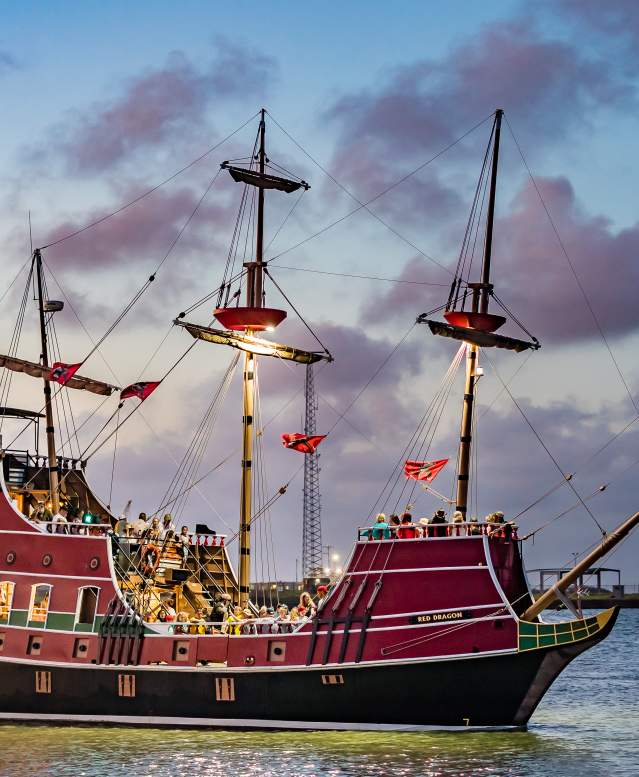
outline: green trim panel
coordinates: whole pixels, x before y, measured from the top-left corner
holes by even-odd
[[[585,619],[558,623],[535,623],[523,621],[519,621],[518,628],[518,650],[521,652],[577,642],[594,635],[602,629],[610,618],[612,611],[605,612]]]
[[[18,626],[26,626],[27,624],[28,610],[12,610],[10,616],[9,621],[9,625]]]
[[[46,628],[50,629],[66,631],[72,631],[74,626],[75,616],[71,613],[49,613],[46,624]]]

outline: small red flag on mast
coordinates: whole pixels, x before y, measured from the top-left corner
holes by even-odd
[[[122,389],[120,395],[121,400],[133,397],[136,397],[143,401],[159,386],[161,381],[149,381],[147,382],[138,382],[130,385]]]
[[[407,478],[431,483],[450,459],[442,459],[444,460],[424,461],[407,460],[404,465],[404,473]]]
[[[293,450],[307,454],[314,454],[317,447],[327,435],[307,435],[299,433],[281,434],[284,447]]]
[[[58,362],[54,362],[49,373],[49,380],[60,384],[64,386],[75,374],[81,366],[81,363],[69,364]]]

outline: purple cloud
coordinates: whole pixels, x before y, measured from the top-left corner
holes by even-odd
[[[587,340],[599,336],[538,196],[531,183],[526,183],[513,199],[505,215],[495,222],[493,277],[496,293],[507,305],[543,342],[557,342]],[[607,217],[587,213],[579,203],[569,182],[564,178],[537,179],[538,185],[586,292],[605,331],[611,335],[622,335],[635,331],[639,326],[639,311],[634,300],[636,287],[639,283],[639,224],[615,232]],[[400,284],[370,298],[362,308],[361,317],[365,323],[374,323],[381,316],[398,320],[412,316],[446,302],[447,290],[434,287]],[[399,277],[415,279],[429,279],[431,271],[426,260],[415,258],[406,264]],[[518,337],[518,331],[511,326],[511,333]]]
[[[97,103],[88,110],[79,112],[54,130],[53,151],[61,156],[69,172],[81,175],[99,173],[125,160],[132,154],[165,144],[173,139],[190,135],[204,123],[208,109],[219,101],[260,94],[274,74],[275,65],[272,59],[252,50],[241,49],[225,41],[218,41],[214,58],[207,67],[199,68],[181,51],[172,52],[163,66],[148,71],[126,82],[117,96]]]
[[[594,105],[615,103],[627,97],[631,89],[616,77],[605,62],[587,59],[577,48],[566,42],[545,39],[528,19],[496,23],[487,27],[478,35],[456,47],[439,61],[425,60],[394,70],[379,88],[345,95],[329,110],[328,117],[341,125],[342,143],[356,150],[359,145],[384,160],[397,160],[437,150],[497,107],[502,107],[538,141],[564,135],[567,128],[581,122]]]
[[[456,46],[438,60],[422,60],[387,72],[374,87],[342,95],[325,114],[339,132],[333,166],[361,198],[373,195],[455,140],[462,133],[498,107],[506,109],[525,148],[530,148],[532,157],[549,144],[565,137],[570,130],[586,127],[595,108],[625,105],[635,94],[627,76],[606,59],[598,59],[571,42],[546,37],[528,17],[487,25],[480,33]],[[487,131],[475,133],[425,169],[373,204],[374,209],[393,217],[392,223],[413,223],[419,219],[445,225],[461,214],[460,181],[468,180],[469,151],[475,156],[487,138]]]

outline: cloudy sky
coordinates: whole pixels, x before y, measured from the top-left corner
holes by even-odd
[[[559,0],[529,5],[513,1],[392,4],[355,2],[316,9],[290,2],[259,4],[183,2],[13,4],[2,9],[0,55],[3,113],[0,145],[3,351],[7,353],[27,274],[18,271],[29,258],[29,211],[35,247],[46,245],[108,215],[185,167],[233,132],[232,138],[143,199],[100,224],[45,250],[50,297],[68,299],[56,322],[63,361],[81,361],[161,262],[155,281],[81,372],[119,385],[162,377],[191,342],[171,320],[221,283],[242,190],[222,175],[202,200],[223,160],[250,155],[259,107],[267,107],[269,158],[308,180],[312,187],[286,218],[297,195],[267,198],[267,253],[275,279],[335,356],[334,364],[318,370],[319,431],[332,431],[320,449],[323,538],[343,556],[372,509],[404,507],[408,491],[382,494],[454,356],[456,345],[413,325],[417,315],[446,301],[495,108],[505,109],[493,266],[497,294],[543,345],[535,355],[488,354],[479,388],[478,467],[471,508],[480,516],[497,509],[514,516],[548,494],[518,519],[524,533],[550,522],[525,548],[528,568],[564,564],[594,541],[637,507],[639,374],[636,355],[639,342],[639,228],[636,211],[639,6],[631,1]],[[223,348],[199,343],[119,433],[115,466],[113,438],[90,460],[89,478],[116,511],[133,498],[133,512],[157,510],[233,356]],[[301,430],[303,369],[263,360],[260,372],[263,421],[263,445],[266,497],[291,480],[289,489],[253,533],[270,551],[255,554],[255,575],[292,577],[301,554],[301,455],[283,449],[278,435]],[[236,525],[241,407],[237,374],[197,470],[201,476],[225,458],[229,460],[193,490],[178,520],[203,521],[229,533]],[[459,373],[428,450],[431,458],[452,458],[435,487],[451,494],[462,387]],[[71,450],[84,451],[118,404],[77,393],[70,398],[79,435]],[[40,409],[41,390],[34,380],[17,375],[6,404]],[[610,566],[622,566],[627,583],[639,583],[636,536],[612,556]],[[309,348],[316,344],[291,309],[277,339]],[[35,306],[29,297],[19,353],[37,361]],[[415,515],[430,515],[441,503],[421,491],[412,495]],[[213,302],[189,312],[189,320],[209,323]],[[288,307],[273,285],[267,285],[268,304]],[[575,473],[570,487],[557,487],[561,471]],[[201,203],[166,261],[162,261],[201,199]],[[5,443],[20,430],[5,421]],[[517,142],[535,178],[535,187],[522,161]],[[521,336],[515,323],[503,331]],[[25,433],[14,446],[31,444]]]

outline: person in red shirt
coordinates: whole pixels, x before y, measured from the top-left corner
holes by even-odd
[[[417,535],[416,527],[412,523],[412,515],[406,512],[401,517],[400,527],[398,528],[397,533],[398,538],[402,539],[415,538]]]

